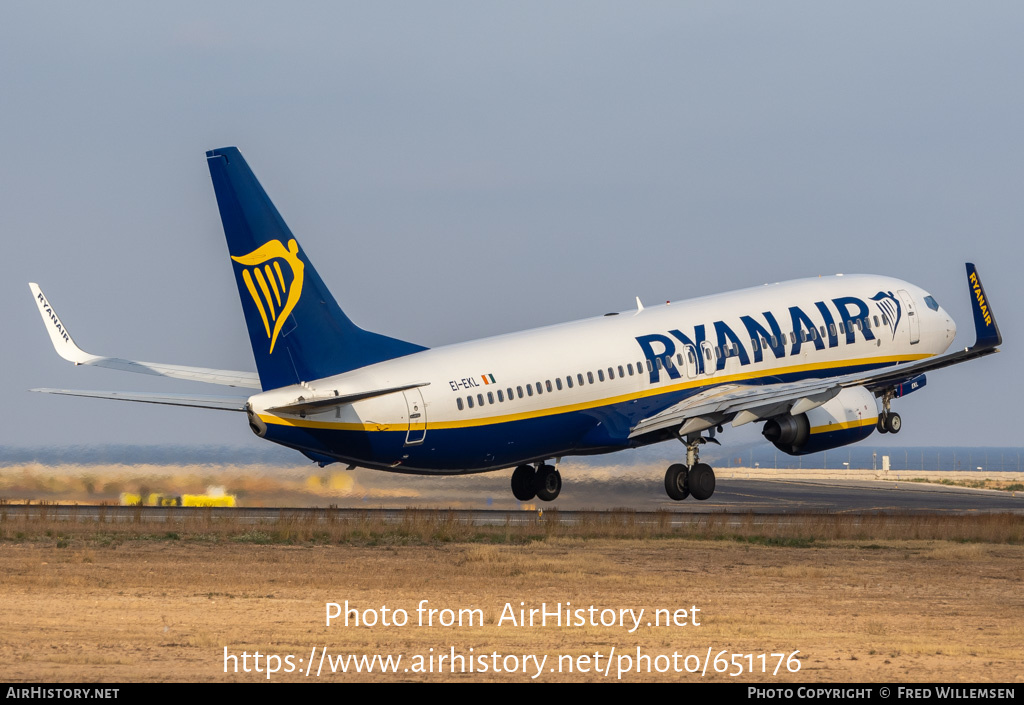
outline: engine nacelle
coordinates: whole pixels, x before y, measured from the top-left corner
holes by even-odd
[[[878,416],[874,395],[863,387],[845,388],[835,397],[824,404],[803,414],[796,415],[784,414],[768,419],[765,423],[762,434],[780,450],[791,455],[800,455],[818,452],[860,441],[868,437],[875,429]]]

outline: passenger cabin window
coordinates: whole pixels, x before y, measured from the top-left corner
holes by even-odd
[[[658,370],[664,369],[663,368],[663,361],[661,357],[657,357],[656,360],[656,365]]]
[[[836,325],[833,323],[829,325],[829,332],[831,336],[835,337],[837,332],[836,329]]]
[[[532,397],[533,395],[533,389],[532,385],[527,384],[529,385],[526,386],[527,396]]]
[[[619,365],[618,368],[619,377],[622,378],[625,376],[624,369],[622,365]]]
[[[604,374],[603,370],[599,369],[598,372],[598,380],[601,382],[605,381]]]
[[[457,401],[457,407],[460,412],[464,409],[464,405],[463,401],[461,397],[458,397],[456,401]]]
[[[552,382],[549,380],[545,380],[545,385],[546,389],[549,393],[553,391]]]
[[[592,372],[588,370],[587,375],[587,379],[590,384],[594,384],[594,376]]]
[[[613,367],[609,367],[608,370],[608,379],[611,380],[615,378],[614,373]]]
[[[539,395],[543,393],[543,389],[541,384],[540,382],[536,382],[535,384],[537,393]]]
[[[517,390],[518,398],[522,399],[524,396],[524,394],[522,386],[517,386]]]
[[[584,384],[584,378],[582,373],[578,373],[577,376],[577,380],[581,388]]]
[[[504,402],[503,390],[498,390],[497,393],[497,397],[499,402]]]
[[[573,380],[571,375],[570,375],[566,377],[566,383],[569,389],[573,388]]]
[[[509,401],[513,401],[514,397],[513,389],[510,387],[511,388],[507,388],[507,397]]]
[[[634,369],[632,363],[628,363],[627,366],[628,374],[631,376],[635,375],[634,374]]]
[[[556,378],[555,381],[556,388],[560,391],[563,388],[561,378]]]
[[[483,407],[484,403],[483,395],[481,394],[477,394],[477,399],[479,407]]]
[[[470,409],[474,408],[474,404],[473,397],[468,395],[467,400],[468,408]]]

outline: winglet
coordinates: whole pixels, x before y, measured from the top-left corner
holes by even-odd
[[[981,280],[974,263],[966,263],[966,268],[976,332],[976,341],[972,349],[976,350],[994,348],[1002,343],[1001,335],[988,299],[983,287]]]
[[[64,359],[77,365],[89,362],[97,357],[81,350],[76,344],[37,284],[29,283],[30,288],[52,343],[57,353]]]

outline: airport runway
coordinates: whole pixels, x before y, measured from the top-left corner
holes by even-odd
[[[685,524],[707,513],[770,515],[836,513],[861,514],[944,514],[1007,513],[1024,514],[1024,494],[905,482],[889,482],[864,480],[802,479],[775,480],[730,478],[719,480],[714,496],[710,500],[674,502],[662,498],[650,487],[630,487],[631,491],[617,495],[604,483],[601,500],[588,505],[586,487],[579,488],[571,501],[522,505],[509,508],[467,508],[464,502],[452,512],[479,525],[502,524],[506,522],[535,521],[540,510],[561,522],[572,523],[585,511],[635,511],[642,522],[643,515],[650,515],[652,521],[663,521],[655,512],[668,511],[674,513],[673,524]],[[82,505],[0,505],[0,516],[31,518],[43,516],[58,520],[81,521],[131,521],[140,519],[172,522],[202,514],[231,517],[235,520],[261,522],[306,516],[352,517],[368,512],[378,517],[398,521],[411,510],[427,512],[448,511],[441,507],[422,508],[408,503],[376,504],[354,501],[351,505],[327,508],[201,508],[125,507]]]
[[[983,512],[1003,512],[1024,513],[1024,492],[1013,493],[995,490],[985,490],[921,483],[863,480],[806,479],[724,479],[719,481],[714,496],[705,502],[697,502],[698,507],[687,506],[684,511],[711,511],[767,513],[772,514],[794,512],[874,513],[887,512],[903,513],[916,512],[961,514]]]

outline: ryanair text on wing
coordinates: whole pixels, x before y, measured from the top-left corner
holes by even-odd
[[[973,292],[978,302],[983,319],[985,320],[986,326],[990,326],[992,319],[983,293],[976,272],[971,272],[969,278]]]
[[[62,339],[66,342],[70,342],[70,339],[62,324],[53,311],[52,308],[40,292],[37,297],[43,308],[46,314],[51,320]]]

